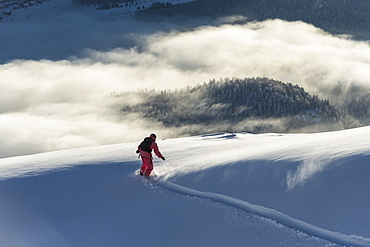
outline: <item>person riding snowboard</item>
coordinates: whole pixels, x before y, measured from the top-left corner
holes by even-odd
[[[165,160],[164,156],[161,153],[156,142],[156,135],[151,133],[150,137],[146,137],[140,144],[137,149],[136,153],[140,153],[140,155],[142,159],[142,165],[140,169],[140,175],[148,177],[153,169],[153,161],[152,150],[153,150],[157,157],[163,159],[161,160]]]

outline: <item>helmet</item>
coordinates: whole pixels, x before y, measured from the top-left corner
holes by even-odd
[[[149,137],[156,139],[156,135],[153,133],[149,135],[151,136]]]

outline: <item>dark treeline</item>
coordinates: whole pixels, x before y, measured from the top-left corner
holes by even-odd
[[[337,34],[342,33],[350,34],[354,35],[358,38],[369,38],[370,20],[370,1],[358,0],[197,0],[197,1],[176,5],[171,8],[161,9],[153,9],[141,12],[138,18],[143,18],[153,16],[165,16],[165,17],[178,15],[195,16],[200,17],[204,16],[217,18],[232,15],[242,15],[247,17],[248,21],[262,21],[268,19],[281,19],[289,21],[303,21],[312,24],[329,32]]]
[[[147,7],[144,7],[142,1],[134,0],[72,0],[71,2],[71,6],[78,7],[83,6],[87,7],[89,6],[93,6],[97,8],[95,9],[101,10],[105,9],[104,10],[113,8],[132,7],[134,8],[134,11],[140,11],[145,9]],[[164,3],[160,2],[156,2],[155,0],[147,0],[147,1],[152,4],[148,7],[149,10],[156,11],[165,9],[170,8],[174,6],[172,3],[168,2]],[[143,2],[146,3],[146,1]]]
[[[329,104],[329,100],[320,100],[316,95],[312,96],[299,86],[266,78],[249,78],[241,79],[235,78],[209,82],[198,86],[174,91],[164,91],[158,92],[154,91],[137,93],[144,101],[138,105],[121,107],[123,112],[141,112],[145,118],[161,122],[165,127],[180,127],[192,125],[215,126],[219,125],[223,128],[215,131],[246,131],[250,132],[285,131],[291,131],[314,126],[337,126],[330,129],[354,127],[357,122],[344,111],[339,111]],[[279,125],[271,124],[265,125],[265,121],[280,120]],[[260,122],[260,124],[248,125],[249,121]]]
[[[139,11],[142,8],[134,1],[136,0],[72,0],[70,6],[78,7],[81,6],[85,6],[85,7],[89,6],[93,6],[97,9],[99,10],[115,8],[133,6],[135,5]]]
[[[370,19],[370,1],[360,0],[198,0],[186,3],[173,5],[170,1],[166,3],[160,3],[153,0],[149,0],[152,6],[146,9],[140,5],[140,1],[134,0],[72,0],[72,5],[77,6],[95,6],[99,9],[107,9],[116,7],[131,6],[136,6],[137,14],[137,18],[152,20],[159,17],[186,16],[193,17],[211,17],[216,18],[234,15],[241,15],[247,17],[247,21],[261,21],[269,19],[280,19],[290,21],[301,21],[312,24],[329,32],[336,34],[350,34],[359,39],[369,39]]]

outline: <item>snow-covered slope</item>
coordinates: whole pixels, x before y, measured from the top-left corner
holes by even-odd
[[[52,16],[58,14],[72,12],[75,10],[71,5],[72,0],[33,0],[27,1],[12,0],[8,1],[0,1],[0,21],[11,22],[21,21],[48,16]],[[154,2],[160,2],[164,3],[169,2],[173,4],[179,4],[193,1],[195,0],[136,0],[132,2],[123,3],[118,7],[106,9],[98,9],[94,6],[81,8],[80,6],[77,10],[88,12],[92,15],[99,17],[127,16],[141,10],[149,8]]]
[[[134,175],[140,164],[135,153],[137,143],[131,143],[69,150],[10,158],[0,159],[0,246],[204,246],[334,246],[338,245],[355,246],[370,246],[370,181],[369,177],[370,127],[328,133],[284,135],[272,134],[257,135],[247,134],[219,134],[157,141],[166,158],[165,162],[155,159],[155,178],[148,180]]]

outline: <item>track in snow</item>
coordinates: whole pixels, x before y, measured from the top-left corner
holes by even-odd
[[[261,216],[275,221],[289,228],[297,230],[305,233],[308,235],[329,241],[340,245],[347,246],[370,247],[370,239],[363,238],[358,236],[350,236],[340,233],[331,231],[317,227],[297,219],[293,218],[275,210],[252,204],[245,201],[230,197],[225,195],[209,192],[205,192],[199,191],[175,184],[167,181],[163,181],[159,179],[153,179],[152,183],[170,191],[172,191],[184,195],[199,198],[206,199],[229,206],[234,207],[243,211]]]

